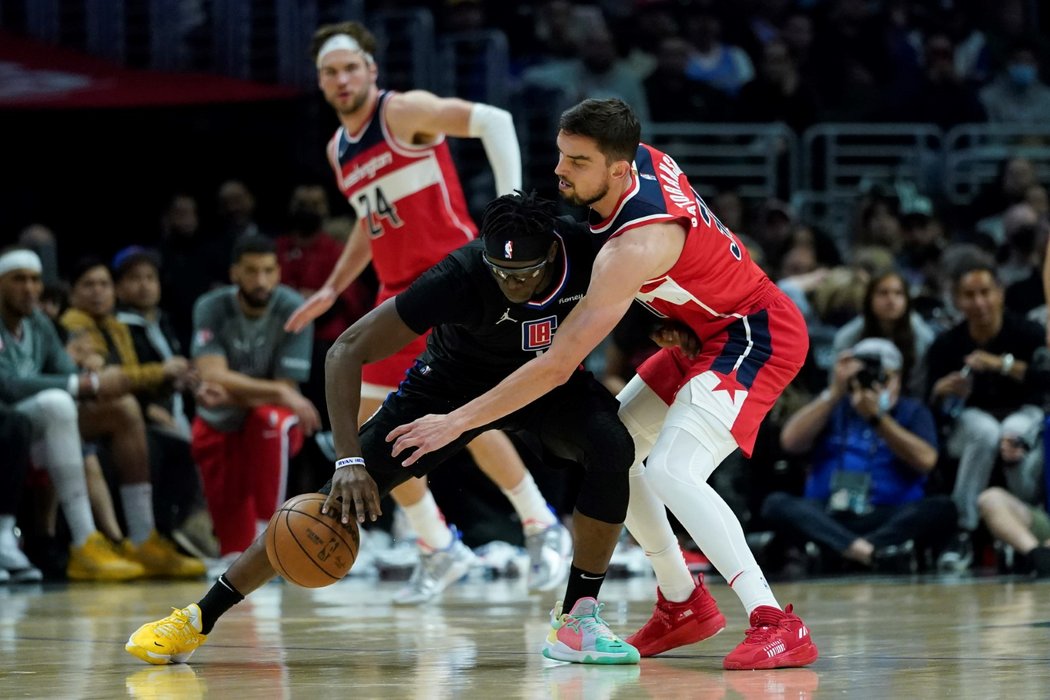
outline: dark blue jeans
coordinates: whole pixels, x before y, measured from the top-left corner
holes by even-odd
[[[877,549],[911,540],[926,544],[939,545],[956,531],[956,507],[949,496],[933,496],[902,505],[877,506],[870,513],[859,515],[849,512],[828,513],[823,502],[776,491],[768,496],[762,505],[762,516],[779,532],[791,538],[812,541],[837,553],[843,553],[854,540],[863,537]]]

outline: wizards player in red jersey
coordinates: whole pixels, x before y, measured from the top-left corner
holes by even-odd
[[[666,516],[665,507],[675,515],[740,598],[751,621],[744,641],[723,660],[726,669],[756,669],[809,665],[819,656],[806,625],[788,608],[782,611],[747,545],[740,522],[707,481],[714,469],[737,447],[750,454],[760,422],[803,364],[808,348],[807,330],[799,311],[755,265],[737,238],[713,216],[671,157],[639,142],[640,126],[629,106],[619,100],[591,100],[564,112],[559,123],[557,176],[563,199],[590,207],[591,232],[606,239],[596,260],[586,296],[562,324],[549,350],[521,368],[491,391],[446,416],[427,416],[391,432],[395,455],[416,448],[403,462],[407,465],[469,430],[512,412],[559,385],[616,324],[634,299],[691,331],[701,343],[697,354],[666,346],[643,365],[620,395],[620,416],[636,441],[627,527],[645,549],[658,576],[658,603],[652,619],[628,641],[645,657],[704,639],[725,628],[725,619],[705,587],[691,578]]]
[[[420,90],[398,93],[378,89],[374,37],[358,22],[322,26],[314,35],[312,47],[318,71],[319,86],[342,124],[328,144],[327,153],[340,189],[356,211],[358,222],[327,282],[292,314],[285,328],[296,332],[329,309],[336,298],[371,262],[381,283],[376,306],[404,291],[419,276],[454,250],[476,238],[477,228],[471,220],[444,136],[480,138],[493,169],[498,194],[511,192],[521,186],[520,154],[512,119],[506,111],[487,105],[437,96]],[[530,555],[529,589],[548,590],[561,584],[569,569],[571,538],[552,513],[507,437],[499,432],[487,432],[470,443],[469,450],[481,469],[503,490],[521,518]],[[446,525],[423,480],[410,480],[392,492],[419,537],[424,556],[408,587],[396,599],[402,603],[422,603],[462,576],[475,559]],[[394,391],[425,346],[426,338],[422,336],[392,356],[362,368],[361,422],[376,412],[386,396]]]

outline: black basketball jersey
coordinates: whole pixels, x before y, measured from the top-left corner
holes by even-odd
[[[439,391],[456,399],[475,397],[493,387],[518,368],[548,348],[560,324],[585,294],[600,241],[583,226],[564,217],[556,220],[555,234],[561,245],[557,259],[552,263],[553,273],[550,286],[534,299],[522,304],[511,303],[503,294],[482,257],[484,248],[481,240],[472,242],[454,251],[414,282],[395,302],[400,316],[411,329],[421,334],[432,328],[425,351],[408,372],[398,393]]]

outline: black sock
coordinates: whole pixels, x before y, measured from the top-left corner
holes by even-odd
[[[218,618],[236,604],[242,601],[245,597],[231,585],[224,573],[198,603],[201,613],[202,634],[209,634]]]
[[[570,571],[567,587],[563,603],[562,613],[569,613],[579,599],[587,597],[597,598],[599,592],[606,575],[605,573],[597,574],[585,571],[572,565]]]

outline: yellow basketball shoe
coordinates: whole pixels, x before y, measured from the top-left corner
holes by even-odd
[[[67,577],[72,580],[119,581],[141,578],[146,572],[142,565],[121,555],[110,541],[101,533],[97,531],[92,533],[84,544],[78,547],[71,547],[67,570]]]
[[[207,636],[202,634],[201,611],[197,604],[192,604],[182,609],[173,609],[173,613],[166,618],[143,625],[130,636],[124,648],[128,653],[150,664],[159,665],[174,663],[185,663],[199,646],[205,642]]]
[[[144,568],[147,576],[161,578],[200,578],[206,573],[206,565],[199,559],[182,555],[177,551],[173,542],[153,530],[147,540],[137,546],[127,539],[122,543],[121,552],[125,557],[141,564]]]

